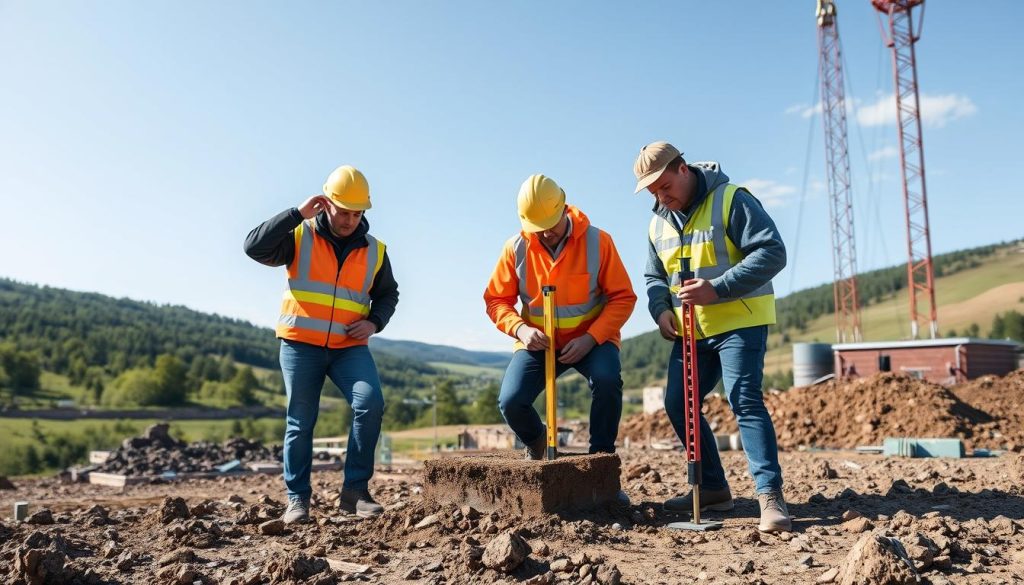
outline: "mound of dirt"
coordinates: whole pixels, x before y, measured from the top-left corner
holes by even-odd
[[[1024,374],[1015,373],[1009,383],[992,382],[991,397],[969,403],[945,387],[901,374],[881,373],[874,376],[850,381],[833,381],[821,385],[765,394],[765,402],[775,424],[779,445],[782,449],[793,449],[803,446],[850,448],[866,444],[880,444],[885,437],[959,437],[970,447],[997,447],[1016,431],[1023,436],[1011,440],[1024,444],[1024,425],[1009,416],[1020,416],[1020,397],[1014,402],[1004,396],[1012,385],[1024,383]],[[664,410],[651,415],[634,415],[624,422],[619,435],[641,443],[651,440],[675,439],[675,434]],[[711,394],[704,401],[703,414],[717,434],[729,434],[737,431],[736,421],[725,398]],[[993,416],[988,410],[998,398],[1005,417]],[[989,391],[978,383],[969,392],[973,397]],[[1003,430],[1001,436],[990,431],[994,425]]]
[[[953,391],[960,400],[991,415],[994,420],[983,428],[988,440],[982,440],[978,443],[988,443],[986,446],[1007,448],[1019,452],[1024,446],[1024,370],[1017,370],[1001,378],[996,376],[985,376],[954,388]]]
[[[781,445],[789,449],[802,445],[838,448],[851,448],[865,444],[879,444],[886,437],[958,437],[966,441],[974,437],[977,426],[992,421],[991,416],[964,403],[945,387],[900,374],[881,373],[874,376],[850,381],[834,381],[816,386],[795,389],[770,397],[768,403]]]

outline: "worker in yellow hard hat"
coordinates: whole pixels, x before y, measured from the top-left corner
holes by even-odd
[[[546,430],[532,404],[545,387],[545,350],[553,344],[558,354],[557,375],[571,368],[584,375],[591,392],[590,427],[590,452],[614,452],[622,405],[622,384],[619,352],[621,328],[632,312],[637,298],[610,235],[591,224],[587,216],[575,206],[566,204],[564,191],[551,179],[543,175],[532,175],[521,186],[517,200],[522,231],[506,242],[484,294],[488,314],[499,330],[515,339],[514,354],[506,371],[499,394],[499,408],[510,427],[525,445],[528,459],[541,459],[546,441]],[[555,286],[555,338],[550,340],[543,331],[543,286]]]
[[[395,311],[399,295],[385,244],[369,234],[365,212],[371,208],[369,185],[361,172],[347,164],[334,170],[325,181],[322,194],[313,195],[297,206],[281,212],[250,231],[245,243],[246,254],[267,266],[286,266],[288,279],[276,332],[281,341],[280,360],[287,397],[287,425],[284,440],[284,476],[289,502],[283,519],[288,523],[309,521],[310,475],[312,460],[312,435],[319,411],[319,393],[328,375],[349,402],[353,412],[340,501],[341,510],[364,517],[380,515],[384,509],[374,501],[367,487],[373,472],[373,458],[380,431],[384,404],[378,373],[368,347],[368,338],[384,328]]]

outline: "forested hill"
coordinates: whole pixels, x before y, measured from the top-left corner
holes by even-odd
[[[224,356],[241,363],[270,368],[276,366],[277,344],[269,330],[241,320],[200,312],[181,306],[162,305],[43,286],[30,285],[0,278],[0,340],[14,343],[18,349],[38,355],[44,369],[63,373],[77,365],[106,367],[113,375],[134,366],[152,365],[158,355],[166,353],[176,355],[188,363],[195,355]]]
[[[497,368],[505,368],[511,358],[511,353],[467,350],[451,346],[430,344],[421,342],[373,337],[370,342],[370,347],[377,353],[385,353],[400,357],[430,362],[443,362]]]
[[[190,395],[198,392],[205,382],[228,382],[235,374],[235,363],[276,370],[278,343],[271,329],[254,325],[246,321],[200,312],[181,306],[164,305],[22,283],[8,279],[0,279],[0,387],[8,387],[23,395],[39,388],[39,370],[67,377],[71,385],[92,389],[97,401],[111,381],[134,370],[155,367],[160,356],[172,356],[187,372],[185,394]],[[451,374],[433,367],[410,352],[376,352],[382,381],[393,390],[402,391],[429,386],[431,379]],[[157,403],[174,403],[161,398]]]

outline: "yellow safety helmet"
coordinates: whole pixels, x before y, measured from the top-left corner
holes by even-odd
[[[372,208],[370,199],[368,182],[360,171],[349,165],[344,165],[335,169],[328,177],[323,187],[323,193],[337,205],[345,209],[355,211],[363,211]]]
[[[552,228],[557,225],[562,216],[565,209],[565,194],[555,181],[541,174],[536,174],[531,176],[521,185],[517,199],[519,217],[524,231],[529,232],[541,232]]]

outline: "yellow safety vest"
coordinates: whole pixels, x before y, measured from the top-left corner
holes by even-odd
[[[732,184],[723,184],[710,193],[692,213],[681,233],[670,220],[657,215],[652,218],[649,228],[649,238],[668,275],[673,306],[678,319],[682,318],[681,303],[676,295],[682,284],[681,271],[684,267],[683,258],[689,259],[689,270],[693,272],[693,277],[709,280],[719,277],[745,257],[727,235],[731,207],[737,186]],[[757,289],[738,298],[720,299],[713,304],[695,306],[698,340],[742,328],[776,323],[774,291],[770,281]]]

